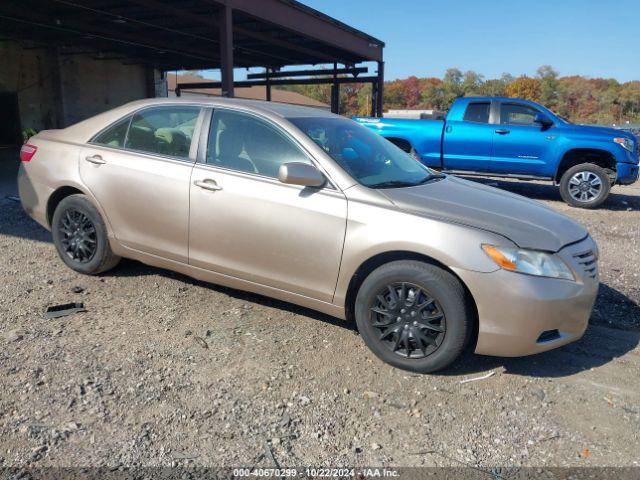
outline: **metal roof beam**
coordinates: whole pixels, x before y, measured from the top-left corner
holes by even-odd
[[[326,54],[322,52],[301,46],[285,40],[275,38],[264,33],[256,32],[252,30],[238,25],[234,25],[234,32],[239,34],[265,42],[323,60],[335,60],[335,57]],[[175,7],[155,0],[129,0],[132,2],[142,6],[162,11],[166,13],[183,19],[217,28],[219,28],[219,21],[212,10],[212,16],[197,15],[180,8]]]
[[[355,77],[361,73],[368,73],[368,67],[355,67],[353,68],[339,68],[335,70],[333,69],[316,69],[289,71],[271,72],[268,74],[269,78],[276,78],[299,77],[318,75],[340,75],[345,74],[352,75]],[[264,79],[267,75],[265,71],[261,73],[253,73],[247,75],[247,79]]]
[[[226,4],[235,9],[299,34],[348,52],[355,56],[360,56],[364,60],[381,61],[384,43],[354,29],[348,29],[335,20],[295,1],[269,0],[209,0],[218,4]],[[338,61],[342,59],[333,58]]]

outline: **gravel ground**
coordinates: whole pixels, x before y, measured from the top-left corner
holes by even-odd
[[[25,216],[19,204],[4,196],[16,194],[12,170],[5,168],[0,192],[0,466],[272,466],[333,465],[450,466],[640,466],[640,281],[640,188],[616,186],[608,203],[598,211],[577,210],[562,204],[554,187],[533,183],[499,182],[498,186],[542,201],[586,224],[601,248],[601,289],[589,328],[583,340],[552,352],[524,358],[504,359],[467,354],[449,371],[433,376],[410,374],[384,365],[368,351],[351,324],[288,304],[195,281],[183,276],[127,260],[102,277],[85,277],[67,269],[57,257],[49,233]],[[88,311],[50,321],[42,317],[47,305],[83,301]],[[491,374],[487,379],[461,384],[462,380]]]

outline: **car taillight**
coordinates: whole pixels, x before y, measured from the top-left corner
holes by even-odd
[[[33,157],[37,151],[37,147],[33,145],[29,144],[24,144],[21,149],[20,152],[20,158],[22,162],[29,162]]]

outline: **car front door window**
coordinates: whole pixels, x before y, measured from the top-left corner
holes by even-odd
[[[206,156],[206,163],[211,165],[242,172],[251,173],[273,178],[277,178],[280,166],[285,163],[292,162],[311,163],[308,157],[290,138],[268,123],[248,114],[219,109],[214,111],[209,137]]]
[[[535,117],[539,112],[533,108],[525,105],[504,103],[501,106],[500,116],[502,125],[508,125],[533,126]]]

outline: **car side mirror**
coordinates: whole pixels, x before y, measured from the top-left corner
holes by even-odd
[[[534,119],[534,123],[538,124],[543,128],[548,128],[552,126],[554,124],[552,120],[546,115],[542,113],[539,113],[535,115]]]
[[[326,182],[326,178],[323,173],[311,164],[299,162],[290,162],[281,165],[279,169],[278,178],[282,183],[288,184],[299,185],[307,187],[322,187]]]

